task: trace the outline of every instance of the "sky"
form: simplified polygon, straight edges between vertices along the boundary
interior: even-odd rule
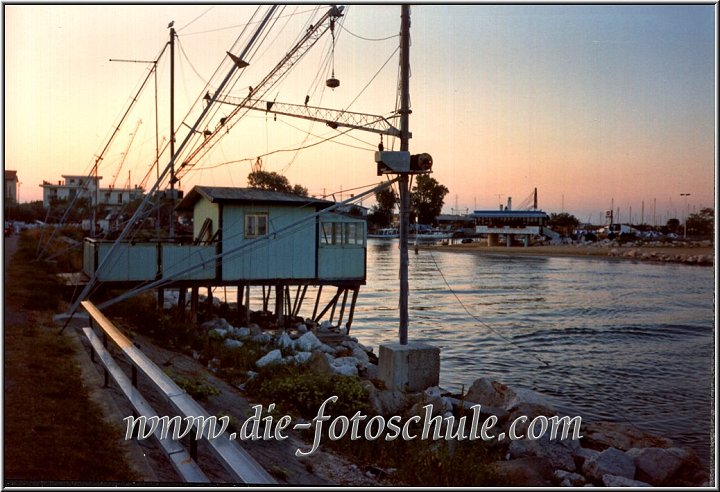
[[[607,209],[620,210],[620,221],[660,223],[715,204],[716,132],[716,5],[418,5],[411,8],[410,152],[433,155],[433,177],[449,188],[444,212],[496,208],[510,197],[519,206],[537,187],[539,208],[551,213],[570,212],[583,221],[601,223]],[[153,76],[121,126],[120,119],[169,38],[168,24],[173,20],[178,36],[175,51],[175,118],[179,146],[200,114],[207,82],[216,89],[231,64],[225,52],[242,53],[267,6],[239,5],[3,5],[4,164],[18,172],[20,201],[41,200],[43,180],[57,182],[63,174],[87,174],[119,125],[98,169],[104,185],[143,184],[147,190],[155,182],[156,113],[159,139],[169,139],[169,52],[157,63],[157,114]],[[280,172],[315,195],[345,198],[381,181],[373,157],[381,136],[374,133],[331,128],[305,120],[253,111],[241,117],[179,182],[186,193],[195,185],[242,186],[259,155],[264,170]],[[395,110],[398,82],[400,6],[348,5],[335,32],[335,44],[328,32],[263,98],[300,105],[308,95],[311,106],[389,116]],[[280,15],[248,55],[250,66],[235,75],[231,94],[241,98],[257,86],[326,7],[295,4],[278,10]],[[223,105],[204,128],[212,126],[231,109]],[[398,149],[399,141],[384,136],[385,149]],[[334,74],[341,86],[331,90],[324,82]],[[170,162],[166,151],[160,159],[160,171]]]

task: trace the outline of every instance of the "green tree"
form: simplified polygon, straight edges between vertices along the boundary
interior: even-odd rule
[[[708,236],[713,234],[714,226],[714,209],[710,208],[704,208],[698,213],[690,214],[687,218],[686,222],[689,234],[704,236]]]
[[[445,196],[449,193],[449,189],[427,174],[418,174],[415,178],[415,184],[413,187],[411,195],[411,208],[412,210],[410,220],[413,221],[416,213],[420,224],[436,224],[436,218],[441,212],[444,202]]]
[[[565,235],[570,235],[574,229],[578,226],[579,220],[575,216],[568,213],[551,213],[549,217],[548,224],[552,229]]]
[[[370,214],[368,216],[368,220],[371,226],[378,228],[388,227],[392,222],[393,211],[394,211],[397,201],[397,196],[391,187],[388,187],[381,190],[375,194],[376,204],[372,206]]]
[[[247,178],[249,187],[251,188],[289,193],[295,194],[301,196],[308,196],[308,189],[298,184],[291,185],[288,178],[276,172],[271,172],[259,170],[250,173]]]
[[[676,218],[672,218],[667,221],[666,226],[667,231],[673,233],[677,233],[678,230],[680,226],[680,220]]]

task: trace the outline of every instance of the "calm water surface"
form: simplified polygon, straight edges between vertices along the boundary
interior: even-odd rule
[[[588,419],[625,421],[692,447],[706,461],[710,455],[714,353],[714,270],[707,267],[583,258],[551,258],[420,251],[419,256],[410,251],[409,339],[433,344],[441,348],[441,387],[455,391],[469,387],[477,377],[488,377],[514,386],[533,389],[551,397],[562,411],[578,413]],[[377,348],[379,343],[398,340],[398,275],[399,259],[397,241],[369,240],[367,284],[361,289],[351,333],[362,343]]]

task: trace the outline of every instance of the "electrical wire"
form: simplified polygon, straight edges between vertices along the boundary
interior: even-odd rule
[[[399,34],[396,34],[389,36],[381,38],[369,38],[358,35],[352,32],[343,25],[341,25],[342,30],[355,37],[362,40],[374,42],[381,41],[383,41],[399,37]]]
[[[195,22],[205,15],[211,10],[215,7],[214,6],[210,6],[210,7],[196,17],[192,20],[180,28],[175,31],[181,31]]]

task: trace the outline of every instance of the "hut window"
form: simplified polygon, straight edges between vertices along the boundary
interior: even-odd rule
[[[268,218],[267,214],[247,214],[245,217],[245,238],[252,238],[267,235],[267,222]]]
[[[334,244],[333,241],[334,236],[333,232],[333,228],[334,224],[331,222],[322,222],[320,230],[320,240],[321,244]]]
[[[360,223],[348,222],[350,223],[345,223],[345,240],[346,244],[353,245],[363,245],[364,241],[362,224]]]

